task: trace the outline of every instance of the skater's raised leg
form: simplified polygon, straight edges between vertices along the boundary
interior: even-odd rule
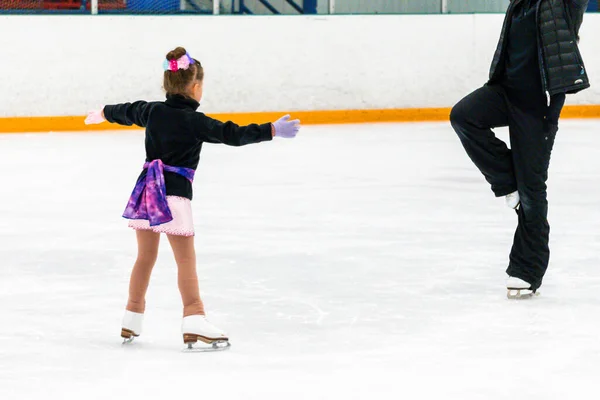
[[[497,197],[505,196],[516,191],[517,187],[511,151],[504,142],[496,137],[491,128],[507,126],[509,121],[507,103],[503,90],[496,86],[484,86],[471,93],[453,107],[450,117],[451,124],[458,136],[469,157],[491,185],[492,190]]]

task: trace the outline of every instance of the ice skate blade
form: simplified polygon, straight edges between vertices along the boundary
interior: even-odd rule
[[[187,352],[198,352],[219,351],[226,350],[231,346],[229,342],[228,338],[211,339],[200,335],[192,334],[184,334],[183,336],[184,342],[187,347],[184,351]],[[198,342],[204,343],[200,345]]]
[[[539,293],[533,291],[529,289],[520,289],[508,288],[507,291],[507,298],[513,300],[521,300],[530,299],[539,296]]]
[[[134,339],[135,338],[139,336],[140,335],[137,335],[132,331],[128,329],[122,328],[121,332],[121,336],[124,340],[123,339],[123,344],[131,343]]]
[[[188,353],[187,352],[193,353],[196,352],[210,352],[223,351],[228,349],[232,346],[228,340],[217,340],[219,341],[214,341],[210,344],[206,343],[205,345],[200,345],[197,343],[187,343],[187,347],[181,351]]]

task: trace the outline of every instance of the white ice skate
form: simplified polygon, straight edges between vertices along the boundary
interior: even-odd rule
[[[526,299],[531,298],[538,295],[536,291],[531,289],[531,284],[521,279],[514,277],[509,277],[507,280],[507,297],[510,299]]]
[[[509,194],[505,196],[506,206],[512,209],[517,209],[520,203],[520,197],[518,191]]]
[[[122,321],[122,325],[121,336],[124,340],[123,343],[128,343],[132,342],[134,338],[139,336],[141,334],[144,314],[138,313],[133,312],[126,310]]]
[[[187,347],[184,351],[215,351],[224,350],[230,347],[229,338],[224,332],[207,321],[206,317],[202,315],[191,315],[183,318],[182,327],[183,340]],[[211,346],[203,346],[196,344],[200,341]]]

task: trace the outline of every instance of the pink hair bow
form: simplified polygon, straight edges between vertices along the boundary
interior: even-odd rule
[[[190,65],[194,62],[190,55],[187,53],[176,60],[165,60],[163,63],[163,67],[165,71],[169,70],[170,71],[175,72],[181,69],[186,70],[188,69]]]

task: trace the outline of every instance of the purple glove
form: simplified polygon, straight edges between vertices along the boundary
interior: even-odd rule
[[[287,138],[294,138],[297,134],[300,128],[300,122],[298,119],[289,121],[291,115],[286,115],[281,118],[275,122],[274,121],[273,125],[275,132],[274,136],[278,137]]]

